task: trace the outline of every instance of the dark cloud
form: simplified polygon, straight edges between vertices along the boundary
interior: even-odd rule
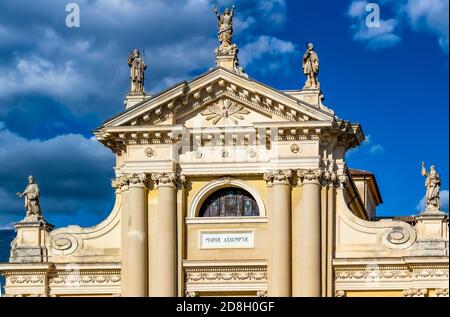
[[[23,216],[23,201],[16,198],[15,193],[22,190],[26,185],[28,175],[34,175],[40,185],[44,212],[49,215],[63,214],[68,215],[84,210],[93,213],[99,213],[107,214],[108,210],[103,209],[113,203],[112,190],[110,182],[114,175],[113,171],[114,159],[113,154],[94,139],[88,139],[78,134],[68,134],[45,140],[23,138],[6,129],[0,123],[0,162],[0,197],[2,202],[0,208],[0,223],[3,216],[12,215]]]

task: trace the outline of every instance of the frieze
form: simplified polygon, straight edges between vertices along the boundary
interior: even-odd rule
[[[403,296],[406,297],[425,297],[426,294],[427,296],[427,289],[425,288],[419,288],[421,289],[415,288],[409,288],[411,289],[407,289],[403,290]]]
[[[218,267],[212,268],[208,267],[194,268],[185,268],[185,279],[186,283],[211,282],[218,282],[247,281],[249,282],[254,281],[263,282],[267,281],[267,271],[265,267],[261,267]]]

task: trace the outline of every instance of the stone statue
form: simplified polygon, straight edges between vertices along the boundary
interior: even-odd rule
[[[429,173],[426,169],[424,161],[422,164],[421,174],[426,177],[425,183],[426,191],[426,210],[440,210],[440,177],[436,170],[434,165],[431,165]]]
[[[302,63],[303,71],[307,78],[305,83],[304,88],[311,88],[316,89],[320,88],[320,84],[318,80],[319,66],[319,61],[317,53],[314,51],[314,47],[312,43],[307,44],[307,49],[303,56],[303,61]]]
[[[32,176],[28,176],[28,184],[25,189],[22,193],[17,193],[17,196],[21,198],[25,195],[25,199],[26,219],[32,216],[36,216],[39,220],[42,216],[39,199],[40,199],[40,192],[38,184],[35,182],[35,178]]]
[[[128,60],[128,64],[130,67],[131,93],[139,94],[143,94],[144,90],[144,72],[147,67],[141,57],[139,50],[135,49],[129,54]]]
[[[234,46],[232,42],[233,28],[233,19],[235,6],[233,4],[231,11],[227,8],[221,16],[216,5],[214,11],[218,19],[218,37],[220,44],[218,51],[222,54],[228,54],[232,50]]]

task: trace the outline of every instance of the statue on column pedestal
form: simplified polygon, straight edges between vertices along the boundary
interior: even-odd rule
[[[130,73],[131,87],[130,92],[133,94],[144,94],[144,72],[147,67],[142,58],[139,50],[135,49],[129,54],[128,60],[128,64],[130,67]]]
[[[317,53],[314,51],[314,47],[312,43],[307,43],[307,49],[303,56],[302,65],[303,71],[307,78],[305,83],[304,88],[315,89],[320,89],[320,84],[318,79],[319,67],[319,61]]]
[[[429,173],[426,169],[424,161],[422,164],[421,174],[426,177],[425,183],[426,191],[426,210],[440,210],[440,177],[436,170],[434,165],[431,165]]]
[[[34,176],[28,176],[28,184],[25,189],[22,193],[17,193],[17,197],[21,198],[25,195],[25,199],[26,219],[33,218],[37,220],[42,218],[42,214],[39,201],[40,197],[40,192],[39,187],[35,180]]]

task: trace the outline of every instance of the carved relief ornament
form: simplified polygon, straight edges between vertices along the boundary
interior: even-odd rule
[[[266,182],[270,185],[277,184],[290,184],[290,182],[292,175],[292,171],[288,169],[289,170],[283,170],[279,169],[274,171],[264,173],[263,177]]]
[[[320,183],[321,180],[324,173],[325,172],[321,169],[302,169],[297,171],[297,175],[301,184],[306,183]]]
[[[177,181],[179,177],[176,173],[168,172],[170,173],[163,172],[161,173],[153,173],[151,174],[151,178],[155,183],[158,186],[175,186]]]
[[[122,190],[126,188],[128,186],[135,186],[142,185],[148,187],[150,184],[150,180],[149,176],[145,173],[133,173],[131,174],[125,174],[119,177],[115,180],[113,180],[112,185],[112,187],[116,188],[118,190]]]

